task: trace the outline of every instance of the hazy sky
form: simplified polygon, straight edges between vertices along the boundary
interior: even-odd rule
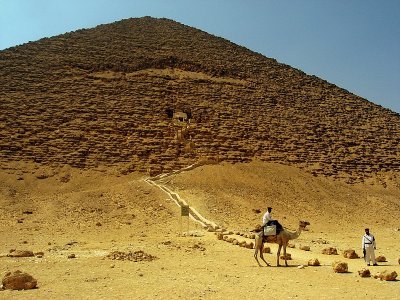
[[[145,16],[166,17],[224,38],[267,56],[333,83],[373,102],[400,113],[400,0],[203,0],[17,0],[0,0],[0,50],[45,37],[53,36],[83,28],[87,28],[128,18]]]

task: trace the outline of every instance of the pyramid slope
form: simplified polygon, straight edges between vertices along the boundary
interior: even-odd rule
[[[124,173],[135,171],[157,173],[170,171],[203,159],[233,162],[244,162],[256,159],[298,166],[316,174],[345,178],[350,182],[361,181],[379,172],[398,172],[400,168],[400,116],[332,84],[220,38],[170,20],[147,18],[129,19],[44,39],[0,52],[0,77],[1,129],[0,160],[4,163],[24,161],[56,166],[67,164],[76,167],[89,169],[116,166]],[[190,122],[179,122],[168,115],[167,110],[190,113]]]

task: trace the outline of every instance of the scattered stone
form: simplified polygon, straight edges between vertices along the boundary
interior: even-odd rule
[[[298,269],[303,269],[307,266],[303,265],[300,265],[299,264]]]
[[[44,252],[38,252],[34,254],[36,255],[35,256],[39,258],[42,258],[44,256]]]
[[[70,259],[72,259],[76,258],[76,255],[72,253],[73,254],[69,254],[67,258]]]
[[[326,248],[322,250],[322,254],[331,255],[338,255],[337,250],[337,249],[333,247],[329,247],[327,248]]]
[[[300,250],[309,251],[310,251],[310,246],[305,245],[301,245],[300,248]]]
[[[14,272],[10,272],[6,273],[5,277],[3,278],[2,283],[4,289],[17,290],[21,290],[32,289],[37,287],[37,280],[35,279],[30,275],[29,275],[18,270]]]
[[[155,256],[148,254],[141,250],[133,252],[128,252],[114,251],[109,254],[105,257],[114,260],[123,260],[123,261],[127,260],[136,262],[145,261],[152,261],[159,258]]]
[[[102,225],[99,221],[98,223],[97,221],[96,226],[102,226]]]
[[[289,243],[288,243],[287,247],[291,248],[295,248],[295,244]]]
[[[349,249],[347,251],[346,249],[343,253],[343,256],[346,258],[352,259],[356,259],[359,258],[358,254],[354,251],[356,250]]]
[[[291,260],[292,258],[291,259],[291,254],[290,253],[286,253],[286,260]],[[285,255],[282,254],[280,257],[280,259],[285,259]]]
[[[248,242],[245,244],[245,248],[252,249],[254,248],[254,243],[252,242]]]
[[[308,262],[308,266],[320,266],[320,263],[318,259],[316,258],[312,259],[311,258]]]
[[[333,269],[335,273],[344,273],[348,272],[348,264],[344,262],[334,262],[332,265]]]
[[[386,256],[381,255],[381,256],[376,257],[376,261],[379,262],[386,262],[387,261],[385,257]]]
[[[263,249],[263,253],[271,253],[271,251],[270,247],[264,247]]]
[[[400,265],[400,257],[398,260],[398,264]]]
[[[217,239],[219,240],[223,240],[224,236],[222,233],[217,233]]]
[[[361,269],[363,270],[359,270],[358,273],[360,276],[361,277],[371,277],[371,274],[369,270],[367,269]]]
[[[27,250],[15,250],[13,248],[7,256],[10,257],[33,257],[34,255],[35,254],[31,251]]]
[[[380,280],[391,281],[395,281],[397,276],[397,273],[394,271],[391,272],[386,270],[385,271],[378,273],[373,277],[377,279],[378,277]]]

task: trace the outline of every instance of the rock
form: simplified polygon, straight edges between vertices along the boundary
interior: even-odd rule
[[[367,269],[361,269],[363,270],[359,270],[358,273],[360,276],[361,277],[370,277],[371,275],[369,270]]]
[[[381,256],[376,257],[376,261],[379,262],[386,262],[386,260],[385,256],[381,255]]]
[[[348,264],[344,262],[334,262],[332,265],[333,269],[335,273],[344,273],[348,272]]]
[[[295,248],[295,244],[288,243],[287,247],[291,248]]]
[[[33,257],[34,255],[35,254],[31,251],[27,250],[10,250],[10,253],[6,256],[11,257]]]
[[[292,258],[291,259],[291,254],[290,253],[286,253],[286,261],[287,260],[291,260]],[[285,259],[285,257],[283,254],[282,256],[281,254],[280,259]]]
[[[247,242],[245,246],[245,248],[252,249],[254,248],[254,243],[252,242]]]
[[[232,243],[234,245],[238,245],[239,243],[237,239],[234,239]]]
[[[72,259],[76,258],[75,254],[71,253],[73,254],[69,254],[67,258],[70,259]]]
[[[391,272],[386,270],[382,272],[381,272],[374,276],[374,278],[380,278],[378,279],[388,281],[392,281],[396,280],[397,275],[398,274],[394,271]]]
[[[312,259],[311,258],[308,262],[308,266],[320,266],[320,263],[318,259],[316,258]]]
[[[300,248],[302,250],[306,251],[310,251],[310,246],[305,245],[301,245]]]
[[[6,273],[5,277],[3,278],[2,283],[4,289],[19,290],[23,290],[36,288],[37,284],[37,280],[35,279],[30,275],[17,270],[18,271],[16,271],[12,273],[10,272]]]
[[[354,251],[356,250],[349,249],[347,251],[346,249],[343,253],[343,255],[345,258],[354,259],[359,258],[358,254]]]
[[[337,250],[337,249],[333,247],[329,247],[327,248],[326,248],[322,250],[322,254],[331,255],[338,255]]]
[[[271,251],[270,247],[264,247],[263,249],[263,253],[271,253]]]
[[[400,264],[400,257],[398,260],[399,266]]]
[[[217,233],[217,239],[219,240],[223,240],[224,235],[221,233]]]
[[[307,266],[303,265],[300,265],[299,264],[298,269],[303,269]]]

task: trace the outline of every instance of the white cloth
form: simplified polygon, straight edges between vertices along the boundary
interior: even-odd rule
[[[262,219],[264,226],[268,221],[272,221],[273,220],[271,216],[270,212],[267,211],[264,215],[263,217],[263,221]]]
[[[375,254],[374,251],[376,247],[376,244],[374,236],[372,234],[366,235],[368,234],[365,234],[362,239],[362,247],[363,251],[365,248],[365,260],[367,264],[370,264],[371,260],[373,264],[376,264]]]
[[[368,246],[373,246],[371,247],[376,248],[376,244],[374,236],[371,234],[368,235],[366,234],[365,233],[362,239],[362,249],[366,248]]]

